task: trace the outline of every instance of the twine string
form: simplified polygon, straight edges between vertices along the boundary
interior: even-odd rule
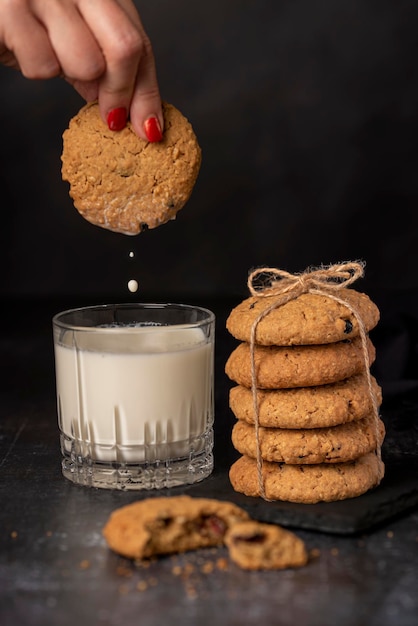
[[[260,440],[260,431],[259,408],[257,381],[257,370],[255,360],[256,332],[258,325],[271,311],[280,307],[306,293],[310,293],[327,297],[345,306],[353,315],[357,321],[361,343],[367,386],[372,406],[374,419],[377,456],[381,459],[381,447],[379,427],[379,409],[371,378],[367,333],[363,320],[357,310],[337,293],[342,289],[346,288],[358,279],[364,275],[364,263],[357,261],[325,266],[313,270],[309,269],[300,274],[292,274],[276,268],[264,267],[255,270],[250,273],[248,279],[248,287],[251,294],[258,297],[274,297],[273,302],[257,316],[251,327],[250,340],[251,384],[255,427],[257,475],[260,495],[264,500],[269,501],[266,494]]]
[[[327,289],[334,290],[342,289],[347,287],[364,275],[364,263],[359,261],[331,265],[313,269],[308,269],[299,274],[293,274],[276,268],[264,267],[253,270],[249,275],[247,283],[250,293],[254,296],[261,296],[282,295],[290,290],[294,291],[300,288],[302,293],[306,293],[309,288]]]

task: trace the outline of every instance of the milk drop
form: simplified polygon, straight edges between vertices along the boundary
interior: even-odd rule
[[[134,279],[132,279],[128,281],[128,287],[129,291],[133,293],[137,291],[139,286],[137,281]]]

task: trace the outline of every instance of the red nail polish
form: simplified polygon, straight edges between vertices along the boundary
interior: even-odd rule
[[[158,118],[154,117],[149,117],[144,123],[144,130],[149,142],[157,142],[161,141],[162,137],[163,137],[161,129]]]
[[[123,107],[119,107],[121,108],[116,108],[112,110],[108,113],[107,120],[108,126],[110,130],[115,131],[119,131],[123,129],[126,125],[127,119],[127,110]]]

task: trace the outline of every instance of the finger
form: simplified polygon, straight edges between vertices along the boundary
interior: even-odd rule
[[[151,48],[143,56],[137,74],[135,87],[131,103],[130,116],[132,125],[136,133],[141,137],[151,141],[158,141],[162,138],[162,134],[164,129],[164,121],[154,59]]]
[[[64,0],[51,0],[47,3],[39,0],[33,4],[39,20],[44,24],[49,36],[51,45],[60,64],[62,73],[67,78],[73,81],[90,82],[104,74],[106,65],[102,51],[91,30],[72,1]]]
[[[14,54],[6,48],[3,46],[1,46],[0,51],[0,62],[1,64],[14,69],[20,69],[19,66],[18,62]]]
[[[3,27],[4,31],[4,44],[9,52],[7,56],[9,65],[19,68],[22,74],[29,79],[47,79],[59,75],[61,71],[59,62],[49,39],[48,34],[43,24],[23,6],[12,4]]]
[[[144,37],[144,51],[141,59],[136,78],[133,96],[131,103],[130,116],[132,124],[136,133],[143,138],[150,139],[149,132],[153,127],[152,122],[157,121],[157,127],[156,140],[161,139],[164,128],[164,120],[163,116],[154,55],[151,43],[146,33],[136,9],[131,0],[119,0],[133,21],[141,31]]]
[[[111,0],[102,0],[100,16],[92,13],[92,5],[88,2],[80,4],[80,9],[93,32],[101,48],[106,61],[106,71],[99,83],[99,105],[103,119],[107,121],[110,114],[119,113],[124,110],[126,114],[130,113],[135,132],[143,138],[148,139],[144,124],[149,117],[157,119],[162,129],[163,122],[160,96],[156,76],[154,59],[150,41],[144,30],[135,8],[129,0],[121,0],[118,4]]]
[[[71,79],[67,77],[64,77],[67,82],[77,91],[86,102],[90,102],[94,101],[98,99],[99,85],[98,80],[90,81],[87,82]]]

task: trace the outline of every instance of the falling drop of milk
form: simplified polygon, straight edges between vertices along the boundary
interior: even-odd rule
[[[128,281],[128,287],[129,291],[133,293],[137,291],[139,286],[137,281],[133,279],[132,279]]]
[[[129,257],[132,258],[136,255],[135,254],[134,251],[130,251],[132,252],[129,252]]]

